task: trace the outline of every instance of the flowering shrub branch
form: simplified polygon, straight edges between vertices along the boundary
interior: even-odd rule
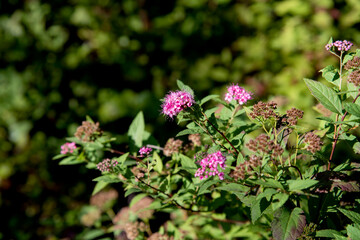
[[[328,113],[318,118],[325,126],[318,129],[307,129],[299,125],[305,113],[294,107],[282,113],[278,111],[276,102],[255,102],[251,107],[252,93],[237,84],[230,85],[224,96],[212,95],[198,100],[190,87],[178,80],[179,90],[168,92],[161,105],[162,114],[169,119],[177,119],[178,123],[187,122],[186,128],[162,145],[156,142],[145,129],[145,122],[142,111],[136,116],[129,128],[129,152],[117,151],[114,146],[114,139],[100,129],[98,124],[89,119],[83,122],[76,132],[61,148],[61,153],[53,159],[61,159],[60,164],[86,163],[87,168],[100,170],[101,175],[93,180],[97,182],[93,194],[99,194],[112,184],[121,184],[125,190],[125,197],[132,196],[130,207],[143,199],[152,202],[127,219],[130,228],[117,227],[124,223],[115,217],[110,226],[105,223],[101,228],[118,237],[124,230],[128,239],[153,239],[151,222],[152,214],[143,216],[142,211],[157,211],[169,215],[168,220],[159,229],[158,235],[170,239],[230,239],[250,237],[254,239],[311,239],[323,237],[344,239],[358,236],[360,198],[356,194],[360,191],[358,178],[359,164],[350,157],[336,158],[335,150],[340,141],[345,141],[353,146],[353,154],[360,154],[357,129],[360,121],[360,107],[358,103],[360,80],[360,50],[347,53],[352,45],[351,41],[330,41],[325,49],[339,58],[339,68],[328,66],[321,70],[324,78],[332,87],[310,79],[304,80],[311,93]],[[217,106],[205,110],[204,105],[211,101],[217,102]],[[111,159],[107,154],[116,154]]]

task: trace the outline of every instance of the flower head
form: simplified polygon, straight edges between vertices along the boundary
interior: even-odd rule
[[[226,157],[221,153],[223,152],[219,151],[212,154],[207,154],[200,162],[200,166],[202,167],[198,169],[195,174],[195,177],[199,177],[200,179],[201,180],[210,176],[214,176],[217,175],[221,181],[222,180],[224,179],[224,174],[223,172],[219,172],[218,167],[225,169],[226,165],[225,166]]]
[[[141,149],[140,147],[139,154],[142,156],[146,155],[145,156],[150,154],[152,150],[152,148],[148,147],[142,147]]]
[[[109,172],[111,171],[113,167],[114,167],[119,163],[116,160],[107,158],[108,159],[105,159],[101,162],[97,164],[97,168],[102,172]]]
[[[354,44],[349,41],[345,40],[342,41],[338,40],[332,43],[326,44],[325,49],[326,47],[326,50],[330,51],[332,48],[333,47],[339,51],[348,51],[351,47]]]
[[[229,102],[234,99],[237,100],[240,105],[241,105],[245,104],[248,100],[252,99],[251,94],[251,92],[247,92],[244,88],[240,87],[236,84],[236,85],[234,84],[228,87],[228,91],[225,96],[225,100]]]
[[[188,107],[191,107],[195,102],[193,95],[191,93],[184,91],[176,91],[174,92],[170,91],[165,97],[162,106],[162,112],[163,114],[168,116],[171,118],[178,115],[181,111]]]
[[[72,143],[66,143],[61,146],[61,154],[73,153],[76,148],[77,148],[75,144],[75,142],[70,142]]]

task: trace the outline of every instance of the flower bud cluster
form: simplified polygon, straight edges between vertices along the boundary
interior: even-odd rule
[[[183,91],[176,91],[174,92],[170,91],[165,97],[162,106],[162,113],[167,116],[171,118],[178,115],[181,111],[188,107],[191,107],[195,102],[194,98],[189,92]]]
[[[134,222],[129,222],[125,224],[125,228],[124,229],[126,233],[126,235],[129,240],[133,240],[137,238],[140,232],[142,232],[146,231],[146,226],[144,222],[141,222],[138,221]]]
[[[278,118],[278,114],[274,111],[277,107],[277,104],[274,102],[265,103],[261,101],[259,102],[253,106],[253,111],[249,114],[252,119],[253,117],[253,119],[261,117],[265,119],[273,118],[277,119]]]
[[[200,178],[200,180],[208,178],[208,177],[217,175],[221,181],[222,180],[224,179],[224,174],[223,172],[219,172],[218,167],[225,169],[226,165],[225,166],[226,157],[221,153],[223,152],[219,151],[212,154],[209,154],[200,161],[200,164],[201,168],[200,168],[196,171],[195,176]]]
[[[282,155],[284,151],[284,149],[278,144],[274,142],[276,141],[270,139],[267,135],[263,134],[262,134],[257,137],[258,138],[252,139],[246,144],[246,147],[250,150],[254,152],[261,152],[266,154],[270,154],[272,158],[275,158]]]
[[[147,239],[150,240],[173,240],[174,238],[173,236],[169,236],[166,234],[161,234],[158,232],[154,233]]]
[[[305,135],[304,142],[306,145],[306,150],[314,154],[316,152],[321,150],[321,147],[323,143],[320,141],[320,137],[312,132],[309,132]]]
[[[325,48],[327,49],[325,50],[331,51],[333,47],[339,51],[348,51],[351,47],[354,44],[349,41],[345,40],[342,41],[338,40],[332,43],[326,44]]]
[[[175,140],[174,138],[170,138],[165,145],[163,152],[165,156],[170,156],[174,153],[175,153],[179,152],[182,147],[183,141],[181,140]]]
[[[190,134],[188,137],[189,141],[191,141],[192,142],[194,146],[201,146],[202,144],[201,139],[201,135],[199,134]]]
[[[360,67],[360,57],[356,56],[354,56],[352,60],[347,61],[347,62],[344,67],[347,70],[355,69]]]
[[[348,82],[353,83],[356,87],[360,86],[360,70],[356,70],[354,71],[353,71],[349,74],[348,78]]]
[[[102,133],[102,132],[99,127],[99,123],[93,123],[89,121],[83,121],[81,126],[78,127],[74,135],[79,139],[85,142],[95,141],[94,140],[94,138],[96,134],[101,135]]]
[[[108,172],[112,171],[113,168],[117,165],[118,165],[118,162],[116,160],[107,158],[108,159],[105,159],[101,162],[97,164],[97,168],[102,172]]]
[[[72,143],[66,143],[61,146],[61,154],[73,153],[76,148],[77,148],[75,144],[75,142],[70,142]]]
[[[286,115],[286,117],[281,120],[286,123],[290,126],[293,126],[297,124],[297,120],[302,118],[304,113],[304,112],[300,110],[295,108],[291,108],[290,110],[287,110]]]
[[[229,102],[234,99],[235,100],[241,105],[245,104],[248,100],[252,99],[251,94],[251,92],[247,92],[244,88],[240,87],[236,84],[237,85],[233,84],[233,85],[228,87],[228,91],[225,96],[225,101]]]
[[[150,154],[152,150],[152,148],[148,147],[142,147],[141,149],[140,147],[139,153],[141,157],[146,156]]]
[[[136,177],[135,180],[136,182],[140,181],[137,179],[140,179],[144,177],[146,170],[145,168],[136,166],[132,168],[131,171],[134,175]]]
[[[252,174],[254,169],[257,167],[261,166],[262,163],[261,162],[262,158],[256,155],[251,155],[249,159],[249,161],[245,161],[244,163],[240,163],[232,172],[230,175],[236,181],[240,180],[238,179],[244,180],[247,175],[251,175]]]
[[[90,205],[96,206],[100,209],[102,209],[106,204],[108,202],[112,200],[114,200],[118,198],[118,193],[116,190],[112,189],[111,189],[107,191],[101,191],[94,195],[90,198]]]

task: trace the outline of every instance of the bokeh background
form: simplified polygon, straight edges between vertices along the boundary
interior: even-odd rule
[[[85,228],[78,219],[82,205],[88,204],[94,184],[91,179],[99,174],[82,166],[60,166],[51,157],[58,154],[66,136],[71,136],[87,115],[99,122],[102,129],[118,137],[119,150],[126,151],[127,129],[132,119],[141,109],[144,113],[148,129],[162,145],[177,129],[175,122],[167,121],[160,114],[160,99],[170,90],[176,89],[176,80],[180,79],[193,88],[200,98],[210,93],[221,94],[230,83],[238,83],[253,92],[255,100],[266,99],[276,99],[284,108],[297,107],[305,111],[304,125],[311,127],[317,114],[312,108],[315,102],[303,82],[304,77],[317,79],[321,77],[319,70],[329,64],[336,64],[336,59],[323,49],[330,37],[339,40],[346,39],[360,44],[360,6],[357,0],[180,0],[173,1],[144,0],[0,0],[0,239],[72,239]]]

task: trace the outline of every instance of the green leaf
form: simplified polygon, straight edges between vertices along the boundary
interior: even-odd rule
[[[348,236],[349,237],[351,238],[349,239],[355,240],[359,240],[360,238],[360,228],[352,226],[353,225],[348,225],[346,228]]]
[[[59,165],[71,165],[80,164],[84,162],[84,160],[81,160],[79,159],[75,156],[70,156],[65,158],[59,162]]]
[[[90,240],[100,237],[100,236],[105,234],[105,231],[102,229],[93,229],[88,231],[82,236],[81,240],[82,239],[86,240]]]
[[[360,117],[360,105],[353,103],[345,103],[344,106],[345,110],[351,114],[357,117]]]
[[[256,184],[257,184],[261,185],[265,187],[269,187],[273,188],[278,189],[278,188],[284,190],[284,188],[282,184],[276,180],[269,178],[270,179],[266,179],[266,181],[260,180],[250,181],[253,182]]]
[[[143,114],[141,110],[134,119],[131,124],[128,131],[128,135],[133,142],[135,146],[139,148],[142,147],[143,136],[145,129],[144,115]]]
[[[330,88],[319,82],[312,80],[308,79],[304,79],[304,81],[314,97],[325,107],[331,111],[335,113],[341,114],[342,113],[342,109],[341,102],[338,96],[334,90]]]
[[[271,203],[272,208],[274,211],[281,207],[285,204],[289,197],[289,195],[284,193],[278,192],[280,193],[275,194],[272,199],[272,205]]]
[[[207,189],[211,186],[214,185],[219,182],[221,181],[219,180],[206,180],[206,182],[205,180],[201,186],[200,186],[197,196],[207,193],[211,192]]]
[[[141,192],[141,190],[137,188],[131,188],[129,189],[125,192],[124,197],[128,197],[130,194],[138,192]]]
[[[92,180],[94,181],[99,182],[102,181],[100,182],[114,183],[121,182],[121,181],[117,176],[113,175],[105,175],[103,176],[98,177],[94,179]]]
[[[142,199],[148,195],[144,193],[141,193],[139,194],[132,198],[132,199],[129,206],[130,208],[135,204]]]
[[[129,154],[130,153],[126,153],[121,156],[117,158],[115,158],[113,159],[120,163],[120,166],[122,166],[126,160]]]
[[[177,80],[177,84],[180,90],[188,92],[192,95],[194,96],[194,92],[189,86],[184,84],[181,80]]]
[[[199,167],[195,164],[194,160],[182,154],[179,154],[181,164],[182,168],[188,172],[193,176],[198,168]]]
[[[360,142],[356,142],[353,146],[353,149],[356,154],[360,154]]]
[[[273,237],[277,240],[296,240],[302,233],[306,224],[306,218],[302,209],[300,208],[294,208],[290,213],[290,210],[285,208],[278,209],[274,215],[274,218],[271,224],[272,234],[273,232]]]
[[[337,86],[338,86],[340,80],[340,76],[338,70],[334,66],[330,65],[319,71],[322,72],[322,76],[329,82]]]
[[[159,173],[161,173],[163,169],[163,163],[161,158],[160,157],[157,153],[158,152],[154,152],[153,155],[153,159],[156,160],[156,163],[154,167],[154,170],[158,172]]]
[[[241,184],[235,183],[228,183],[230,184],[225,184],[227,185],[217,187],[216,189],[230,192],[230,193],[239,192],[243,193],[249,191],[250,189],[250,188]]]
[[[287,182],[289,187],[289,191],[297,191],[312,187],[318,183],[318,181],[313,179],[305,179],[303,180],[300,179],[296,180],[288,180]]]
[[[98,182],[97,182],[92,193],[92,195],[94,195],[103,189],[109,184],[108,182],[100,181]]]
[[[358,224],[360,224],[360,214],[356,212],[340,208],[337,209],[341,212],[355,223]]]
[[[255,201],[251,206],[251,220],[253,224],[260,218],[265,211],[270,205],[270,201],[269,201],[264,197],[265,198],[257,199]]]
[[[185,135],[200,133],[203,133],[203,130],[200,128],[196,128],[192,129],[186,129],[179,132],[176,136],[177,137]]]
[[[209,95],[207,96],[202,99],[201,100],[199,104],[200,106],[212,99],[218,98],[220,96],[218,95]]]
[[[341,236],[342,234],[339,232],[335,230],[330,229],[326,229],[324,230],[320,230],[316,232],[316,236],[314,237],[320,237],[335,238],[335,235]]]

